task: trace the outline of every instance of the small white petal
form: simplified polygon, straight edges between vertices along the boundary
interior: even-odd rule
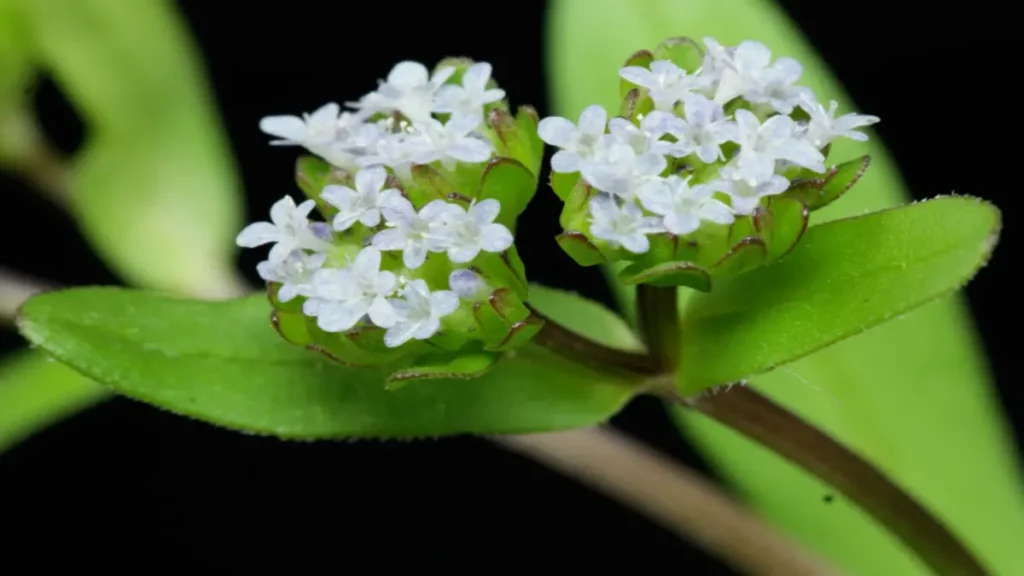
[[[236,237],[236,244],[241,247],[252,248],[280,240],[282,237],[278,228],[272,224],[267,222],[257,222],[249,225],[242,230]]]
[[[591,105],[584,109],[579,118],[578,124],[580,132],[591,135],[604,134],[607,120],[607,112],[601,105]]]
[[[446,290],[439,290],[431,293],[430,298],[430,306],[433,314],[439,317],[446,316],[456,311],[460,304],[458,296],[455,292]]]
[[[538,125],[538,136],[545,142],[553,146],[564,148],[571,145],[576,133],[576,127],[572,122],[565,118],[559,117],[548,117],[541,120]]]
[[[307,125],[300,117],[285,115],[263,117],[260,121],[259,126],[260,130],[273,136],[295,143],[300,143],[305,140],[307,133]]]
[[[360,170],[356,173],[355,180],[356,189],[361,193],[374,192],[379,192],[383,186],[387,177],[387,171],[381,166],[371,166]]]
[[[477,224],[482,226],[493,222],[499,214],[501,206],[499,201],[492,198],[488,198],[473,204],[468,211],[470,215]]]
[[[581,159],[576,153],[565,150],[560,150],[553,155],[551,159],[551,170],[557,173],[573,173],[580,171]]]
[[[505,226],[498,224],[490,224],[482,228],[479,241],[482,248],[488,252],[497,253],[503,252],[511,247],[514,241],[512,234]]]
[[[401,230],[397,229],[385,229],[374,235],[372,241],[372,245],[377,247],[381,250],[390,251],[399,250],[403,250],[405,246],[405,236]]]

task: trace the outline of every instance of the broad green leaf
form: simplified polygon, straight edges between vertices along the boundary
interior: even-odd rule
[[[342,368],[317,354],[285,342],[270,325],[270,308],[263,294],[220,303],[176,298],[149,292],[115,288],[80,288],[41,294],[29,300],[22,309],[18,327],[31,342],[85,374],[127,396],[185,415],[234,429],[289,438],[421,437],[471,433],[501,434],[574,428],[602,423],[619,410],[637,390],[630,383],[571,364],[538,347],[528,346],[505,358],[482,377],[469,380],[434,380],[389,390],[384,386],[390,370]],[[579,316],[577,330],[596,330],[603,319]]]
[[[712,292],[691,298],[681,316],[685,340],[682,355],[681,385],[685,393],[693,393],[713,385],[734,382],[772,369],[861,332],[962,287],[988,259],[999,235],[1000,213],[993,205],[968,197],[945,197],[811,227],[795,250],[780,262],[733,278],[716,281]]]
[[[949,523],[999,573],[1012,573],[1019,563],[1019,542],[1024,536],[1024,501],[1020,471],[970,317],[960,297],[943,299],[753,380],[761,391],[870,458]],[[823,100],[836,99],[844,110],[872,113],[856,107],[806,39],[773,1],[755,0],[553,0],[548,21],[548,78],[553,90],[552,113],[573,118],[588,104],[599,103],[614,111],[620,103],[617,70],[636,50],[651,49],[668,37],[687,36],[698,40],[709,35],[728,45],[750,38],[763,42],[776,54],[796,58],[805,66],[802,80]],[[768,450],[699,415],[673,411],[690,436],[718,468],[763,515],[855,574],[911,574],[925,571],[915,558],[855,507],[839,499],[827,504],[821,500],[831,489]],[[828,159],[836,164],[868,153],[872,165],[852,191],[811,216],[814,223],[899,205],[910,199],[898,170],[873,131],[869,142],[836,141]],[[633,289],[614,281],[620,266],[608,266],[609,279],[626,315],[633,316]],[[694,292],[683,290],[679,296],[682,306]]]
[[[234,238],[242,224],[242,203],[228,145],[203,74],[200,58],[173,3],[166,1],[124,2],[120,0],[20,0],[17,7],[23,12],[39,63],[47,69],[85,121],[87,140],[74,165],[70,195],[73,212],[85,236],[115,272],[130,284],[218,298],[241,290],[234,270]]]
[[[95,404],[110,396],[108,391],[70,368],[38,352],[25,350],[3,358],[0,367],[0,453],[30,436],[37,431],[49,426],[63,418]]]

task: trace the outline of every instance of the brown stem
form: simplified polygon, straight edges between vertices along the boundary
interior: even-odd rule
[[[0,266],[0,324],[11,322],[14,318],[20,305],[27,299],[33,295],[40,292],[55,289],[56,285],[47,282]]]
[[[938,575],[986,575],[986,571],[978,561],[943,523],[867,461],[786,409],[748,387],[740,385],[715,393],[677,400],[746,435],[827,482],[858,504],[918,554]]]
[[[648,349],[653,356],[660,370],[667,373],[675,372],[678,367],[681,349],[681,331],[677,306],[677,287],[662,287],[640,284],[637,289],[637,321],[639,331]]]
[[[584,429],[564,432],[495,437],[493,441],[592,487],[630,506],[672,532],[699,545],[735,568],[746,573],[785,576],[824,576],[837,573],[834,569],[761,521],[737,504],[712,483],[645,445],[611,429]]]
[[[29,113],[21,110],[14,110],[0,114],[0,122],[4,123],[0,131],[0,163],[31,185],[52,202],[62,208],[67,208],[68,183],[70,172],[70,168],[64,155],[55,148]]]
[[[544,324],[533,340],[533,342],[575,362],[585,365],[599,365],[603,368],[621,373],[639,374],[645,377],[658,374],[659,370],[652,358],[647,354],[627,351],[605,345],[590,339],[561,325],[530,307],[531,313],[543,320]]]

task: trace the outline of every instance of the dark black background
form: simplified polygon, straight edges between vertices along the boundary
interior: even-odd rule
[[[0,457],[0,523],[14,529],[4,548],[17,555],[13,542],[96,543],[112,550],[143,547],[162,556],[189,559],[212,552],[252,557],[284,556],[343,569],[350,566],[388,567],[405,560],[427,566],[489,569],[518,559],[539,567],[552,562],[588,570],[621,560],[636,568],[670,566],[699,573],[730,573],[707,555],[615,504],[535,464],[471,438],[405,443],[292,443],[242,436],[119,398],[49,429]],[[381,3],[379,13],[354,14],[344,2],[220,3],[191,0],[180,3],[202,50],[247,190],[250,218],[262,219],[272,201],[292,191],[292,151],[271,148],[256,126],[261,115],[310,111],[326,101],[354,99],[385,75],[395,61],[410,58],[429,64],[451,54],[489,61],[513,103],[535,103],[543,116],[547,111],[542,70],[544,2],[512,6],[518,39],[461,21],[495,9],[440,2]],[[855,5],[789,0],[782,2],[843,80],[861,111],[883,117],[877,131],[892,151],[917,199],[955,191],[999,202],[1012,225],[1018,187],[1009,179],[983,183],[986,157],[1004,164],[1015,149],[999,149],[983,130],[999,126],[1009,113],[988,95],[1002,80],[985,77],[1000,59],[995,47],[973,48],[988,32],[962,13],[916,13],[895,2],[863,0]],[[4,214],[24,214],[36,224],[0,227],[0,263],[68,284],[118,282],[91,252],[68,219],[20,185],[4,177]],[[1013,342],[998,335],[1010,301],[1017,232],[1004,229],[1003,243],[992,262],[966,290],[1020,438],[1024,397],[1013,381]],[[532,280],[575,289],[600,300],[609,297],[594,269],[579,269],[549,241],[557,231],[556,202],[552,194],[539,194],[528,215],[532,226],[519,243]],[[706,465],[677,435],[656,402],[639,400],[614,420],[616,424],[703,470]],[[69,152],[82,141],[82,127],[52,85],[39,93],[40,114],[55,141]],[[4,351],[21,345],[16,334],[0,331]],[[256,250],[239,258],[253,280]]]

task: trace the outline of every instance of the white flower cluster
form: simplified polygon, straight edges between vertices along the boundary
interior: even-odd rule
[[[405,61],[397,64],[376,90],[347,105],[353,109],[345,111],[334,101],[303,117],[281,115],[265,117],[260,122],[261,130],[278,138],[273,144],[301,146],[336,166],[352,171],[364,166],[383,165],[392,168],[400,177],[407,178],[411,165],[438,162],[453,170],[457,162],[478,163],[487,161],[493,153],[492,143],[477,131],[484,120],[485,106],[500,101],[505,95],[504,90],[487,87],[493,69],[486,61],[472,64],[465,71],[460,84],[445,84],[457,70],[450,66],[441,67],[431,75],[422,63]],[[449,119],[443,124],[433,114],[447,114]]]
[[[863,142],[868,137],[855,129],[879,122],[876,116],[849,114],[835,119],[836,101],[826,111],[809,88],[797,85],[803,67],[793,59],[782,57],[773,61],[768,47],[754,41],[745,41],[734,47],[724,47],[712,38],[704,38],[707,50],[701,67],[691,75],[667,59],[652,61],[649,68],[629,65],[618,72],[623,79],[648,90],[655,109],[641,118],[638,126],[626,118],[608,118],[606,110],[596,105],[585,108],[576,123],[561,117],[544,118],[539,125],[540,138],[559,149],[550,162],[554,173],[577,173],[599,193],[590,200],[591,233],[614,247],[620,246],[633,253],[645,253],[649,248],[648,234],[667,232],[678,235],[693,233],[705,221],[729,225],[737,215],[752,214],[763,197],[784,193],[791,183],[781,174],[795,165],[822,174],[826,169],[821,149],[840,136]],[[669,159],[689,157],[706,164],[723,163],[715,178],[691,186],[690,177],[660,176],[669,167]],[[747,105],[728,115],[724,107],[739,98]],[[727,159],[722,148],[728,142],[737,144],[737,152]],[[798,121],[789,116],[799,107],[810,120]]]
[[[300,145],[333,164],[354,172],[354,187],[328,184],[319,196],[338,211],[331,223],[309,221],[316,204],[311,198],[297,205],[289,195],[276,202],[270,210],[270,222],[252,223],[238,234],[237,245],[249,248],[272,244],[267,260],[256,266],[261,279],[281,284],[276,297],[283,302],[305,296],[302,308],[326,332],[346,332],[364,323],[386,329],[384,340],[388,347],[398,347],[412,339],[428,339],[440,329],[440,319],[458,309],[460,296],[470,298],[484,282],[469,269],[456,269],[450,274],[449,289],[432,290],[425,280],[414,275],[431,253],[444,254],[452,264],[468,264],[482,251],[502,253],[514,243],[511,231],[495,221],[502,207],[496,199],[473,201],[469,207],[437,199],[418,209],[396,188],[387,187],[389,167],[400,176],[414,165],[437,162],[452,169],[457,162],[482,163],[492,156],[491,142],[474,131],[482,122],[484,106],[503,98],[503,91],[486,87],[492,67],[484,62],[471,65],[465,73],[461,85],[445,85],[455,68],[441,68],[430,78],[423,64],[404,61],[393,68],[387,81],[352,105],[357,112],[342,112],[333,102],[302,118],[286,116],[265,117],[260,124],[263,130],[282,139],[273,143]],[[330,267],[345,252],[334,242],[342,232],[361,239],[358,252],[345,267]],[[382,268],[382,251],[401,251],[404,268],[399,274]],[[451,114],[446,125],[431,117],[431,113]],[[405,119],[396,123],[394,113]]]

